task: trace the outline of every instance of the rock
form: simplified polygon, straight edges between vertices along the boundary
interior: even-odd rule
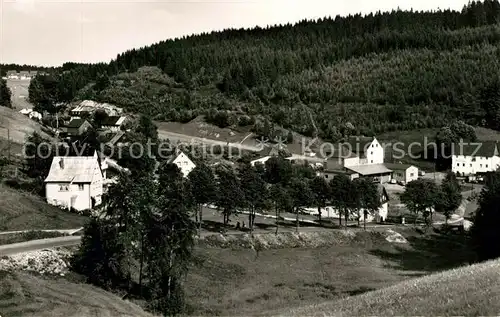
[[[400,234],[390,229],[388,229],[387,232],[386,240],[389,242],[394,243],[408,243],[408,241]]]

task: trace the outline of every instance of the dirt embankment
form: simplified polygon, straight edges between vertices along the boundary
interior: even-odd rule
[[[391,242],[398,243],[404,243],[405,239],[393,239],[395,232],[391,230],[383,231],[375,231],[349,230],[338,230],[322,232],[307,232],[301,233],[285,232],[277,234],[270,233],[249,235],[250,234],[232,235],[214,235],[208,236],[198,241],[200,246],[233,249],[248,249],[261,250],[272,249],[295,248],[314,248],[330,246],[340,246],[351,245],[368,246]]]

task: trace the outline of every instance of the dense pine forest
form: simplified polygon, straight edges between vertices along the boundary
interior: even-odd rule
[[[132,111],[146,113],[159,120],[188,121],[199,115],[220,126],[239,125],[262,125],[266,120],[307,135],[318,134],[325,139],[334,140],[348,134],[373,134],[390,131],[443,126],[453,119],[461,119],[470,124],[485,125],[487,112],[481,107],[484,87],[497,87],[500,74],[500,8],[499,0],[486,0],[482,2],[472,2],[459,12],[449,10],[428,12],[396,11],[363,15],[339,16],[265,28],[235,29],[189,36],[162,42],[120,54],[112,62],[91,65],[68,63],[54,70],[52,77],[33,80],[30,97],[33,102],[48,105],[47,101],[67,101],[92,98],[100,101],[120,104]],[[39,96],[46,90],[50,91],[51,97]]]

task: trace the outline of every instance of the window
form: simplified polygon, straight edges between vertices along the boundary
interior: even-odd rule
[[[480,164],[481,169],[482,168],[482,164]]]
[[[370,154],[373,155],[373,151],[371,151]]]
[[[414,173],[410,173],[410,177],[414,177]]]
[[[61,192],[67,191],[69,190],[69,186],[67,185],[59,185],[59,191],[63,191]]]
[[[488,164],[486,164],[485,167],[488,168]]]
[[[460,163],[457,163],[457,166],[460,166]]]
[[[373,163],[373,160],[371,160],[371,163]]]
[[[475,162],[476,160],[476,158],[474,156],[472,159],[472,162]]]
[[[84,189],[84,184],[78,184],[78,189],[79,191],[83,191]]]
[[[463,167],[465,167],[465,163],[463,163]]]
[[[470,164],[470,167],[472,167],[472,164]]]

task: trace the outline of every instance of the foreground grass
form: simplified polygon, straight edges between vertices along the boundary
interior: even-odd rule
[[[27,231],[29,232],[16,233],[0,235],[0,245],[4,245],[28,241],[40,239],[52,238],[59,237],[67,235],[56,231],[51,231],[47,232],[43,231]]]
[[[153,317],[139,307],[99,288],[84,284],[69,281],[63,278],[51,277],[37,277],[23,273],[9,273],[0,271],[0,312],[2,316],[17,317],[40,316],[63,317],[76,317],[87,316],[106,317],[110,316],[145,317]]]
[[[368,234],[348,245],[332,240],[331,246],[316,248],[288,248],[257,251],[246,249],[237,250],[213,248],[196,248],[196,262],[189,272],[185,287],[188,301],[191,307],[190,314],[194,316],[206,315],[255,316],[264,312],[323,303],[328,300],[332,301],[370,291],[384,288],[415,277],[458,266],[467,263],[467,255],[461,236],[430,233],[423,235],[412,229],[397,229],[409,240],[409,244],[392,244],[382,239],[372,239]]]
[[[55,229],[72,229],[82,227],[85,223],[87,218],[60,209],[54,206],[49,205],[40,197],[8,187],[8,186],[0,184],[0,231],[32,230]]]
[[[473,265],[403,282],[393,286],[342,300],[285,311],[276,315],[289,316],[364,316],[368,315],[379,316],[399,315],[414,316],[418,315],[439,316],[445,315],[452,316],[495,316],[500,312],[500,260]]]

